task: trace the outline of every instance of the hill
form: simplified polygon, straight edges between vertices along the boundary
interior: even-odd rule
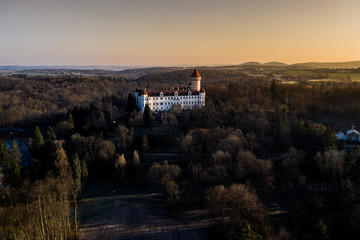
[[[314,68],[359,68],[360,66],[360,61],[350,61],[346,62],[316,62],[298,63],[290,65],[291,66],[295,67]]]

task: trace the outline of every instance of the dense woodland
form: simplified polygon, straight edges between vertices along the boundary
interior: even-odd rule
[[[345,79],[341,82],[308,83],[304,81],[289,86],[273,80],[273,74],[279,74],[279,69],[262,70],[263,77],[251,77],[245,73],[255,69],[229,70],[204,68],[200,70],[203,85],[206,90],[206,107],[189,111],[172,112],[154,116],[149,109],[142,113],[137,110],[132,92],[137,87],[158,88],[188,83],[191,69],[149,74],[136,79],[103,76],[83,77],[4,77],[0,78],[1,126],[23,127],[32,132],[29,147],[31,159],[27,165],[21,164],[21,155],[15,140],[12,145],[0,140],[1,191],[0,234],[6,239],[79,239],[77,209],[87,178],[113,178],[119,181],[128,181],[156,190],[168,211],[184,211],[188,208],[207,208],[214,218],[214,226],[208,229],[216,239],[358,239],[360,235],[360,147],[346,148],[343,142],[338,142],[334,135],[337,130],[345,130],[360,122],[360,84]],[[178,158],[167,161],[153,162],[149,152],[167,152],[180,154]],[[282,207],[282,214],[275,215],[271,213],[274,203]],[[323,77],[327,70],[309,70],[313,75]]]

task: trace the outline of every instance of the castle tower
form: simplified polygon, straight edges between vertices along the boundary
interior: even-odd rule
[[[195,69],[191,77],[191,89],[194,90],[200,91],[201,85],[201,77],[197,69]]]

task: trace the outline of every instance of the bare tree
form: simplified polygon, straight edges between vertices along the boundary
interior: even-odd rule
[[[124,176],[124,171],[126,164],[127,166],[126,160],[124,154],[119,155],[118,153],[118,155],[115,163],[115,167],[117,171],[118,175],[120,175],[122,180],[123,180]]]

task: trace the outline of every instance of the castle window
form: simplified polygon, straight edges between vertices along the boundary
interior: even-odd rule
[[[163,96],[163,92],[160,92],[160,96],[162,97]]]
[[[160,100],[163,100],[163,98],[160,98]]]
[[[178,92],[176,92],[175,91],[174,96],[178,96]]]

